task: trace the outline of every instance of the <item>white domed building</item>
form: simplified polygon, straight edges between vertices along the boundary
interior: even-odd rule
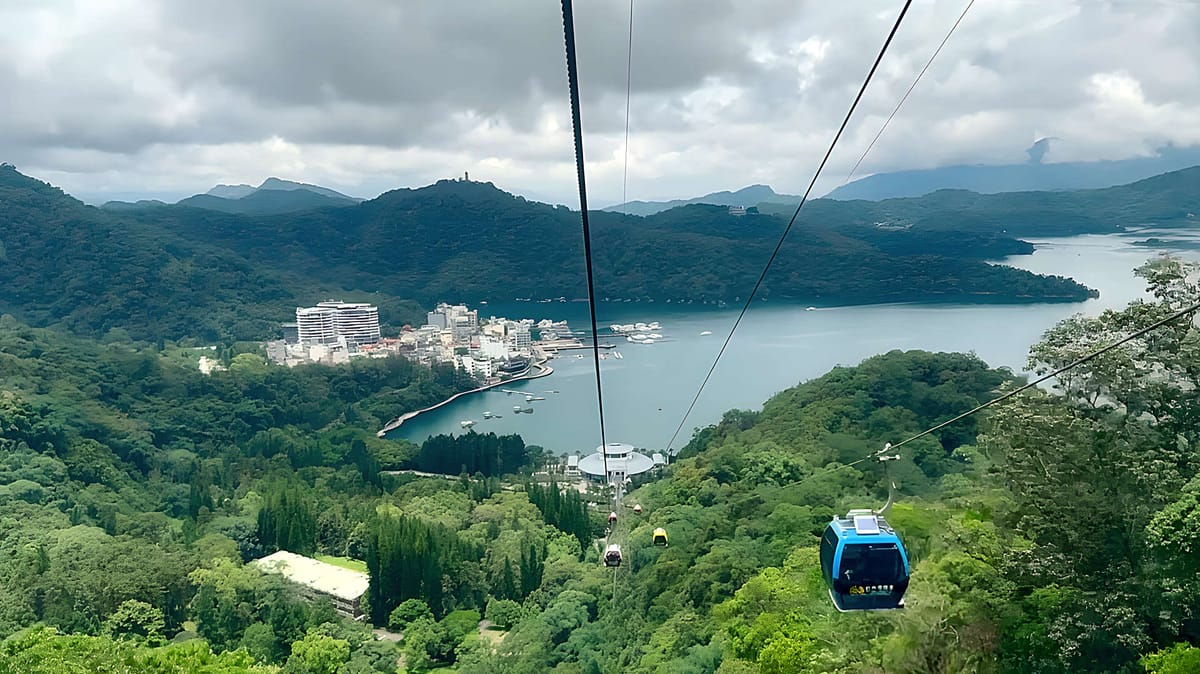
[[[622,483],[627,479],[653,470],[658,464],[651,458],[634,451],[634,446],[624,443],[611,442],[604,446],[598,447],[595,453],[579,460],[578,467],[580,474],[590,480],[601,483]],[[607,463],[608,477],[605,477],[605,463]]]

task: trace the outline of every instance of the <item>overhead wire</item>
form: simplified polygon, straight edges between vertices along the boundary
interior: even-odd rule
[[[634,0],[630,0],[629,7],[628,41],[627,52],[627,69],[625,123],[624,154],[622,185],[622,197],[621,201],[623,205],[628,203],[627,195],[629,145],[630,117],[631,87],[632,61],[632,47],[634,20]]]
[[[857,171],[860,166],[897,114],[909,96],[916,87],[971,8],[976,0],[969,0],[966,6],[912,83],[896,105],[887,119],[849,172],[842,184],[847,184]]]
[[[608,469],[602,383],[600,368],[599,346],[590,227],[588,214],[580,99],[579,94],[577,58],[574,29],[572,0],[562,0],[563,25],[569,90],[582,226],[593,351],[601,446],[601,453],[606,479],[610,476]]]
[[[665,452],[668,456],[679,434],[682,429],[746,313],[788,235],[834,150],[893,40],[911,5],[913,0],[906,0],[898,16],[822,160],[769,258],[711,366],[667,445]]]
[[[936,431],[1014,396],[1036,385],[1074,368],[1162,326],[1186,315],[1200,311],[1200,302],[1197,302],[1132,333],[1116,342],[1089,353],[1043,376],[1001,396],[981,404],[967,411],[908,438],[898,443],[885,445],[883,449],[873,453],[869,458],[877,457]]]

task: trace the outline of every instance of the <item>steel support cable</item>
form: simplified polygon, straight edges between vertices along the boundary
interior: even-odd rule
[[[847,184],[851,179],[874,146],[892,121],[931,65],[971,8],[975,0],[969,0],[966,6],[958,18],[900,100],[882,126],[854,165],[842,184]]]
[[[894,38],[913,0],[906,0],[898,16],[832,141],[794,213],[786,226],[739,314],[723,343],[715,359],[667,445],[665,453],[669,456],[675,441],[698,400],[746,313],[795,222],[841,137]]]
[[[606,481],[609,477],[601,376],[591,240],[588,215],[586,183],[578,79],[577,59],[573,21],[572,0],[562,0],[562,8],[568,81],[579,192],[591,328],[601,444],[601,454]]]
[[[1093,359],[1134,339],[1187,315],[1200,311],[1200,302],[1197,302],[1130,334],[1114,343],[1107,345],[1014,390],[982,404],[913,436],[895,444],[889,444],[861,461],[881,456],[919,438],[923,437],[998,403],[1014,396],[1034,386]]]
[[[634,19],[634,0],[630,0],[629,7],[628,41],[627,54],[627,81],[625,120],[624,158],[622,188],[622,205],[627,204],[627,189],[629,146],[631,88],[632,56],[632,43]]]

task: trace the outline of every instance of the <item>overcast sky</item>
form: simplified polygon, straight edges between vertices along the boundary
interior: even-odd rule
[[[0,0],[0,159],[89,200],[138,196],[181,197],[221,183],[260,183],[267,175],[318,183],[361,197],[463,174],[539,199],[577,206],[560,8],[551,0],[340,0]],[[1200,1],[979,0],[859,171],[865,173],[963,163],[1020,163],[1035,140],[1055,136],[1044,161],[1116,159],[1149,154],[1166,143],[1200,144]],[[787,193],[802,193],[902,3],[867,0],[638,0],[635,6],[628,199],[688,197],[760,182]],[[581,0],[576,9],[590,202],[598,206],[621,201],[629,2]],[[819,193],[838,185],[967,2],[917,0],[829,167]]]

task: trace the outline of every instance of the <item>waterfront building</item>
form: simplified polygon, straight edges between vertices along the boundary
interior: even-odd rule
[[[249,563],[266,573],[278,573],[297,585],[303,595],[310,599],[331,599],[337,613],[356,620],[364,615],[360,607],[361,599],[368,589],[369,581],[368,574],[352,570],[286,551],[279,551]]]
[[[651,458],[634,451],[633,445],[611,442],[606,445],[597,448],[596,452],[579,460],[578,469],[582,475],[593,481],[603,483],[623,483],[626,479],[649,472],[656,466]],[[607,463],[607,479],[604,471]]]
[[[507,338],[511,349],[519,352],[528,353],[531,348],[532,342],[529,327],[526,325],[519,324],[509,329]]]
[[[427,313],[427,323],[443,329],[453,329],[458,323],[458,319],[464,319],[472,333],[478,328],[478,311],[469,309],[464,305],[451,305],[444,303],[439,303],[433,312]]]
[[[334,310],[326,307],[312,307],[308,308],[296,308],[296,315],[298,342],[305,344],[319,344],[330,343],[336,340],[337,335],[335,327]]]
[[[516,376],[522,374],[530,368],[531,362],[529,358],[517,357],[504,362],[500,365],[498,369],[501,374],[512,376]]]
[[[461,356],[461,367],[469,374],[474,375],[480,378],[487,378],[492,376],[494,372],[493,364],[491,360],[484,358],[477,358],[467,355]]]
[[[347,343],[355,345],[378,342],[380,335],[378,309],[374,306],[363,303],[349,303],[337,301],[320,302],[316,307],[296,308],[297,342],[304,344],[328,344],[336,342],[339,337],[344,337]]]
[[[485,358],[492,360],[503,360],[509,358],[509,350],[506,344],[501,340],[484,335],[479,338],[478,349],[480,355]]]
[[[452,329],[453,339],[455,344],[469,344],[474,333],[475,329],[471,324],[469,317],[463,316],[455,316],[453,320]]]
[[[377,307],[364,303],[330,302],[319,303],[318,307],[334,309],[335,329],[338,336],[345,338],[348,343],[356,345],[374,343],[379,341],[381,334]]]

